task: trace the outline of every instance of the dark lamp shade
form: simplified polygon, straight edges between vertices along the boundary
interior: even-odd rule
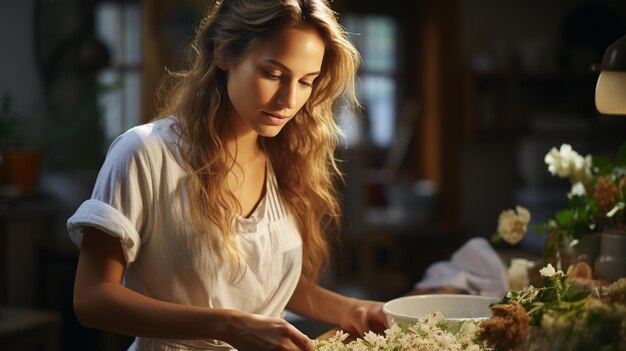
[[[601,113],[615,115],[626,115],[626,36],[624,36],[608,47],[604,55],[601,65],[595,65],[591,68],[596,71],[600,71],[596,87],[595,96],[595,102],[597,110]]]

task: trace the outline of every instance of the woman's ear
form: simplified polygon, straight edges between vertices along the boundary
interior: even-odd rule
[[[230,64],[226,63],[222,58],[216,58],[215,60],[216,66],[220,69],[224,71],[228,71]]]
[[[221,53],[221,46],[219,45],[214,45],[213,54],[213,55],[215,59],[215,63],[218,68],[227,72],[230,66],[226,61]]]

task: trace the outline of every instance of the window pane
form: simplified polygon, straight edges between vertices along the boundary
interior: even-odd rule
[[[366,115],[369,122],[370,136],[374,144],[380,147],[387,147],[391,142],[395,128],[395,117],[396,112],[395,103],[396,88],[394,80],[388,76],[376,75],[365,75],[362,79],[362,98],[365,103],[366,109]]]
[[[138,4],[122,4],[105,2],[98,5],[96,12],[96,32],[98,37],[107,47],[110,51],[112,64],[118,66],[139,65],[141,58],[141,10]]]
[[[123,13],[124,19],[124,65],[139,65],[141,61],[141,51],[142,47],[141,34],[141,28],[142,24],[141,11],[139,4],[125,4]]]
[[[96,12],[96,32],[98,39],[104,43],[108,49],[111,56],[111,63],[114,65],[119,65],[123,62],[122,51],[123,53],[122,42],[120,39],[122,24],[122,19],[120,15],[121,8],[119,4],[111,3],[102,3],[98,5]]]
[[[106,45],[110,52],[112,66],[99,73],[98,82],[100,86],[99,101],[104,117],[102,121],[106,136],[109,141],[131,127],[139,123],[141,94],[141,77],[140,73],[141,53],[141,11],[139,3],[129,3],[103,2],[98,5],[96,12],[96,32],[99,39]]]
[[[394,23],[392,19],[387,17],[367,17],[365,24],[366,24],[364,36],[366,37],[366,42],[365,55],[368,60],[364,60],[364,68],[369,71],[375,71],[389,73],[393,73],[395,69],[396,36]]]
[[[396,122],[397,83],[395,79],[397,57],[397,29],[395,21],[391,17],[372,15],[360,15],[348,14],[344,19],[343,24],[350,33],[350,37],[362,56],[363,61],[360,74],[361,83],[357,87],[357,93],[365,109],[364,113],[368,120],[367,135],[374,145],[384,148],[388,147],[392,140]],[[352,123],[350,128],[358,130]],[[351,131],[344,131],[347,135]]]
[[[104,123],[105,135],[108,141],[112,141],[117,136],[128,129],[138,124],[139,120],[141,86],[141,78],[139,72],[129,72],[122,74],[118,71],[113,69],[109,69],[101,72],[98,79],[101,87],[101,92],[99,95],[99,103],[104,117],[102,122]]]

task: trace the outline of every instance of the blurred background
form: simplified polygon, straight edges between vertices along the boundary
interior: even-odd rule
[[[528,208],[537,224],[565,205],[570,184],[549,174],[543,158],[550,149],[569,142],[580,154],[596,153],[613,155],[626,134],[626,117],[601,116],[594,107],[594,92],[597,76],[589,66],[601,62],[605,48],[626,33],[626,3],[622,0],[498,0],[336,0],[331,3],[362,55],[363,63],[359,73],[358,93],[364,109],[338,108],[337,115],[347,137],[338,152],[347,179],[342,189],[346,223],[338,241],[333,241],[334,257],[322,284],[350,295],[386,300],[411,292],[430,264],[446,258],[471,237],[492,237],[501,211],[519,204]],[[128,128],[153,118],[156,85],[167,70],[185,68],[184,55],[208,3],[198,0],[2,0],[0,8],[0,236],[0,345],[21,345],[11,349],[121,350],[130,342],[128,337],[82,328],[75,321],[71,306],[72,283],[78,252],[66,236],[65,221],[88,196],[111,139]],[[540,233],[528,235],[520,245],[498,249],[521,251],[515,255],[538,255],[544,239]]]

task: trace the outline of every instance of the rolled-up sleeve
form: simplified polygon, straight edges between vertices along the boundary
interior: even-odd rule
[[[135,130],[131,130],[116,139],[110,147],[103,165],[99,173],[90,199],[82,203],[74,214],[67,220],[68,235],[79,248],[82,242],[85,226],[94,227],[120,240],[127,267],[135,260],[139,253],[142,243],[148,239],[153,213],[153,176],[148,149],[143,140],[142,135]]]

